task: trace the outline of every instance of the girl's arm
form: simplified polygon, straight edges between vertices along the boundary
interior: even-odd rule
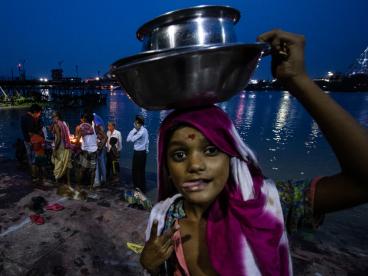
[[[335,211],[355,206],[356,205],[368,202],[368,137],[367,130],[360,125],[357,121],[330,97],[326,94],[311,80],[304,76],[290,81],[287,85],[291,92],[302,104],[308,111],[318,124],[325,137],[331,146],[338,160],[341,167],[341,172],[332,176],[322,178],[317,184],[314,202],[314,213],[323,213]]]
[[[330,212],[352,207],[356,205],[368,202],[368,135],[367,130],[363,127],[349,114],[331,98],[322,91],[307,75],[304,68],[304,49],[305,41],[303,36],[292,34],[279,30],[275,30],[270,32],[262,34],[258,39],[261,41],[269,42],[274,50],[272,61],[272,72],[274,76],[284,83],[292,95],[296,97],[316,121],[333,150],[341,166],[341,172],[333,176],[325,177],[318,181],[314,199],[314,214]],[[279,52],[286,53],[286,55],[280,55]]]

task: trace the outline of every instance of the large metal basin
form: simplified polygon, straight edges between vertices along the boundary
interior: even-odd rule
[[[219,102],[226,101],[238,92],[244,89],[257,65],[260,57],[266,45],[262,43],[254,44],[237,44],[217,45],[198,47],[186,47],[181,49],[153,52],[130,57],[120,60],[112,67],[111,74],[118,79],[122,86],[136,104],[148,110],[174,109],[185,108],[192,106],[206,105]]]
[[[224,6],[199,6],[180,10],[167,13],[156,18],[146,23],[139,28],[137,32],[137,38],[143,42],[142,50],[144,51],[174,48],[186,46],[201,46],[215,44],[220,44],[233,43],[237,42],[234,25],[238,22],[240,15],[239,11],[230,7]]]

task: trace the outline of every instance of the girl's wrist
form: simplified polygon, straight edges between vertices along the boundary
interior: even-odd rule
[[[323,94],[322,91],[315,82],[311,79],[310,79],[308,75],[300,75],[291,79],[286,83],[285,84],[285,88],[295,97],[300,101],[304,101],[311,98],[314,98]]]
[[[286,81],[285,82],[285,86],[290,90],[297,89],[301,87],[301,86],[305,86],[307,83],[311,83],[313,82],[306,73],[302,73],[304,74],[299,74],[291,77]]]
[[[143,261],[142,263],[142,255],[140,261],[142,267],[143,267],[145,271],[149,273],[151,275],[158,275],[159,271],[159,266],[157,267],[153,267],[149,265],[148,265]]]

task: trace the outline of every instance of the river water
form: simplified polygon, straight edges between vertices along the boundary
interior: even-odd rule
[[[219,104],[230,116],[244,141],[254,150],[266,175],[274,179],[286,179],[295,178],[299,179],[310,178],[314,176],[332,174],[339,171],[339,165],[331,149],[317,125],[296,99],[286,92],[282,91],[259,91],[255,92],[243,92],[226,102]],[[130,101],[126,94],[119,90],[108,92],[107,104],[97,107],[93,110],[106,121],[112,120],[117,123],[117,129],[121,131],[124,140],[128,133],[133,128],[133,121],[136,114],[142,114],[145,118],[147,128],[149,132],[150,144],[147,166],[147,171],[156,172],[156,148],[158,127],[168,112],[151,112],[140,108]],[[0,109],[0,157],[14,158],[14,151],[12,145],[21,134],[19,123],[20,117],[27,109],[16,108],[14,109]],[[368,127],[368,92],[340,93],[328,93],[347,110],[363,125]],[[71,133],[79,121],[83,108],[72,107],[61,110],[62,114],[71,127]],[[123,148],[121,156],[121,166],[131,168],[132,146],[123,141]],[[51,107],[47,107],[43,115],[45,122],[50,122]]]

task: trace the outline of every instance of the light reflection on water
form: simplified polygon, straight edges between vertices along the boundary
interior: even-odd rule
[[[362,108],[358,117],[358,120],[363,123],[363,124],[368,125],[368,93],[366,93],[362,102],[363,102],[363,106],[367,107],[366,108]]]
[[[308,149],[307,154],[309,154],[311,150],[316,149],[317,139],[321,137],[322,133],[321,133],[317,123],[313,120],[310,127],[311,128],[306,142],[304,143],[307,149]]]
[[[317,125],[302,107],[298,101],[287,92],[276,91],[272,92],[253,92],[241,93],[227,102],[217,104],[229,114],[244,141],[254,150],[266,175],[276,179],[297,178],[310,178],[316,175],[332,174],[338,172],[339,166],[330,147],[327,143]],[[139,113],[144,116],[150,137],[150,151],[148,157],[147,170],[154,172],[156,168],[156,150],[158,126],[167,115],[169,111],[152,112],[142,109],[133,104],[122,91],[114,91],[109,94],[108,105],[97,107],[94,111],[106,121],[114,121],[123,136],[123,146],[121,162],[122,166],[131,168],[132,146],[127,144],[124,139],[133,126],[134,116]],[[20,116],[25,113],[25,109],[0,109],[0,156],[14,157],[12,145],[17,137],[21,137],[19,126]],[[368,126],[368,93],[329,93],[343,106],[363,125]],[[61,109],[62,114],[70,125],[73,133],[84,108],[74,108]],[[52,108],[47,108],[44,113],[46,117],[50,118]],[[50,119],[44,120],[50,123]]]

